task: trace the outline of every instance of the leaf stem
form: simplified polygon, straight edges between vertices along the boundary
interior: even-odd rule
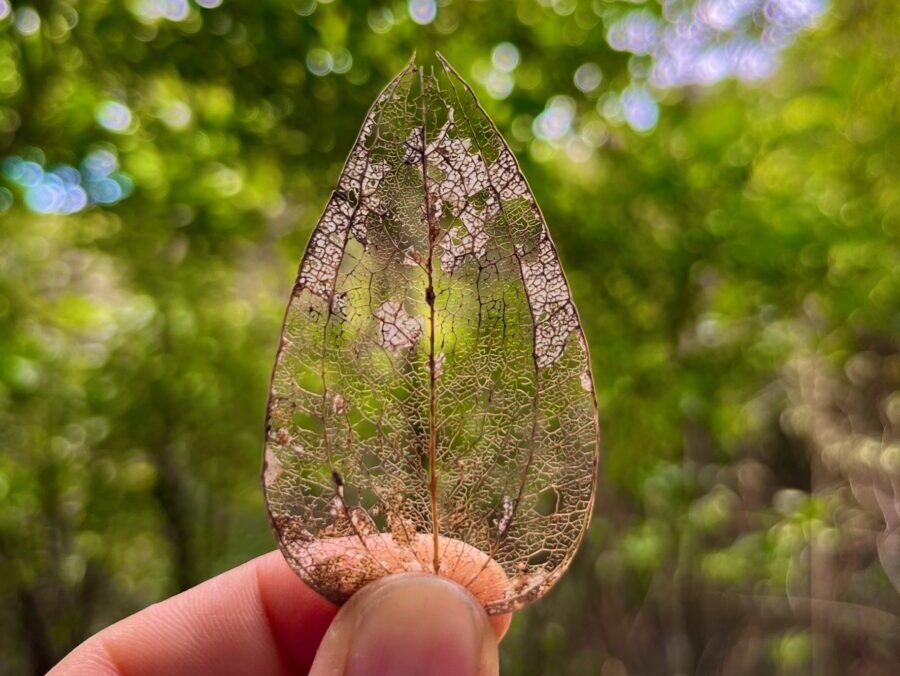
[[[429,483],[433,545],[433,565],[435,574],[440,573],[439,531],[440,525],[437,496],[438,490],[438,480],[436,464],[436,377],[435,350],[435,295],[433,283],[433,263],[435,240],[435,226],[433,222],[428,180],[426,149],[427,149],[427,98],[424,71],[424,66],[419,67],[422,107],[421,150],[425,214],[428,231],[428,254],[426,270],[428,279],[428,286],[426,290],[426,301],[429,306],[429,437],[428,441]]]

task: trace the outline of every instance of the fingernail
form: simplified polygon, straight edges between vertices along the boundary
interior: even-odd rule
[[[452,581],[434,575],[403,574],[384,578],[363,589],[342,608],[320,647],[311,675],[346,676],[492,676],[498,673],[496,636],[483,609],[467,591]]]

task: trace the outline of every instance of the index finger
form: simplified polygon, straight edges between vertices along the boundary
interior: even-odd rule
[[[259,676],[306,673],[311,665],[318,645],[338,609],[304,584],[289,567],[280,552],[276,551],[257,558],[174,597],[154,605],[109,627],[80,645],[52,670],[47,676],[106,676],[207,675],[251,674]]]

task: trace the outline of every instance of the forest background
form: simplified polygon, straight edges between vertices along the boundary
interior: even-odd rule
[[[283,312],[301,253],[370,102],[413,53],[443,52],[472,85],[517,155],[550,224],[590,342],[601,414],[603,457],[595,519],[570,574],[544,600],[519,614],[502,646],[503,674],[745,674],[888,675],[900,670],[900,3],[889,0],[423,0],[384,2],[305,0],[0,0],[0,675],[40,674],[92,631],[274,547],[258,482],[267,387]]]

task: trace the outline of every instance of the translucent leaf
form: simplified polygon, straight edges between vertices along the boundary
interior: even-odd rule
[[[591,512],[598,447],[596,409],[587,348],[563,272],[538,207],[510,149],[460,77],[441,58],[437,71],[410,63],[375,100],[304,255],[287,312],[271,386],[263,478],[270,515],[283,552],[296,572],[311,586],[338,604],[375,577],[402,571],[428,571],[451,577],[471,590],[492,614],[517,609],[542,595],[566,569],[582,537]]]

